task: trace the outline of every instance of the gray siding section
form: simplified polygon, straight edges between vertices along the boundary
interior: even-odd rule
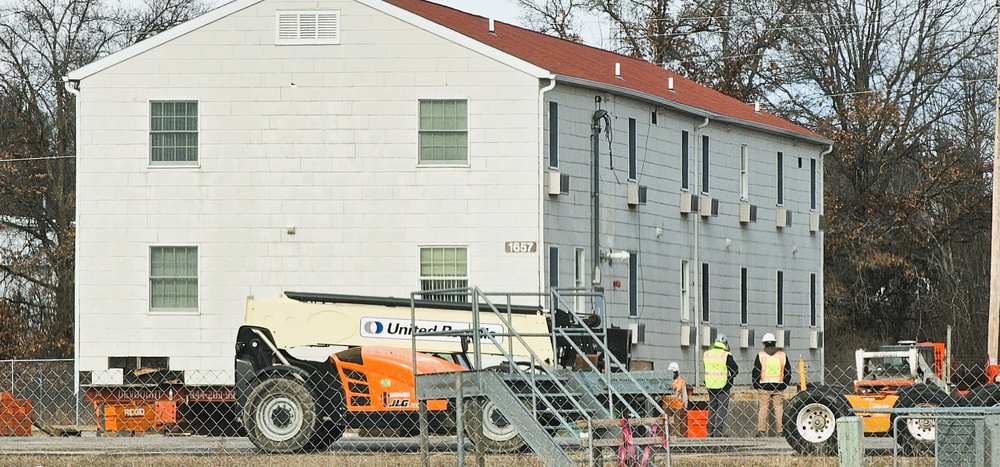
[[[821,363],[821,349],[809,350],[810,329],[810,273],[817,273],[817,301],[822,304],[822,232],[810,232],[810,158],[819,159],[823,147],[726,123],[711,121],[701,129],[704,119],[659,108],[655,104],[562,83],[545,97],[559,103],[559,172],[570,176],[570,194],[548,196],[544,202],[544,242],[569,252],[578,247],[587,248],[588,283],[592,278],[592,166],[591,119],[598,105],[612,116],[613,143],[609,143],[602,130],[600,146],[600,249],[626,250],[638,254],[638,318],[628,318],[629,265],[626,261],[600,262],[611,325],[622,327],[638,324],[645,325],[645,341],[633,347],[633,360],[653,361],[655,368],[665,368],[670,361],[678,361],[690,379],[698,370],[703,347],[692,342],[690,346],[680,345],[681,326],[710,327],[729,336],[730,346],[744,373],[738,381],[749,382],[749,372],[764,332],[790,331],[786,349],[793,359],[800,354],[810,362]],[[681,213],[681,131],[689,131],[691,193],[701,195],[702,137],[709,136],[710,188],[707,195],[719,201],[718,216]],[[637,119],[637,182],[647,187],[648,203],[631,207],[627,202],[629,141],[628,118]],[[758,207],[756,223],[739,222],[741,145],[748,146],[749,202]],[[792,213],[792,226],[777,229],[777,152],[784,153],[784,207]],[[709,321],[701,324],[702,263],[710,264]],[[681,261],[689,261],[691,278],[689,312],[682,312],[680,277]],[[740,326],[741,292],[740,270],[748,268],[748,326]],[[560,284],[572,284],[574,261],[572,254],[560,254]],[[777,273],[784,271],[784,326],[777,328]],[[751,329],[756,336],[747,349],[740,348],[741,329]],[[818,325],[822,326],[822,309],[820,305]],[[655,109],[657,124],[651,123]]]

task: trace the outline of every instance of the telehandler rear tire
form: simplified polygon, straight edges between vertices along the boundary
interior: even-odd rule
[[[514,426],[509,423],[492,401],[484,398],[467,399],[464,411],[463,420],[465,424],[465,433],[476,446],[489,453],[511,453],[518,452],[523,449],[525,445],[524,441]]]
[[[253,388],[248,397],[244,415],[244,421],[248,438],[259,448],[268,453],[295,453],[308,449],[317,427],[317,419],[314,400],[308,389],[300,382],[279,377],[268,379]]]
[[[913,414],[903,415],[894,414],[892,415],[893,425],[896,430],[896,440],[905,456],[933,455],[935,447],[936,431],[936,419],[929,417],[922,418]],[[947,407],[955,405],[953,399],[936,387],[922,384],[918,384],[899,391],[894,408]]]
[[[843,393],[846,389],[831,387],[816,387],[797,394],[786,404],[783,413],[783,434],[789,445],[797,452],[802,455],[832,456],[837,454],[836,419],[848,415],[851,409]]]
[[[305,451],[314,452],[318,452],[328,450],[329,446],[341,438],[344,432],[344,427],[332,421],[320,421],[310,441],[304,448]]]
[[[970,394],[961,399],[962,405],[969,407],[993,407],[1000,406],[1000,384],[988,384],[972,390]]]

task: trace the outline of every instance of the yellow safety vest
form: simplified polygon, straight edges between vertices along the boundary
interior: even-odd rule
[[[771,355],[764,351],[760,351],[758,358],[761,366],[760,383],[765,384],[771,383],[776,384],[782,383],[784,378],[784,370],[786,359],[784,351],[777,351],[775,354]]]
[[[727,363],[729,352],[722,348],[714,347],[704,353],[705,384],[707,389],[721,389],[725,387],[728,379]]]

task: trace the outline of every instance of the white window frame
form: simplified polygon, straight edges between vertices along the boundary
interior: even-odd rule
[[[639,286],[638,288],[639,274],[638,253],[634,252],[629,252],[629,282],[628,287],[629,304],[628,309],[630,318],[635,318],[639,317]]]
[[[584,313],[586,305],[586,296],[581,293],[586,286],[586,250],[583,248],[576,248],[574,254],[575,259],[574,270],[574,286],[575,290],[574,305],[576,313]]]
[[[680,273],[679,287],[681,320],[683,322],[688,322],[691,320],[690,293],[690,263],[686,260],[681,260],[679,269]]]
[[[444,288],[461,288],[468,287],[469,279],[469,247],[466,245],[422,245],[418,247],[418,266],[417,270],[418,276],[418,290],[436,290],[424,287],[424,281],[450,281],[456,283]],[[424,250],[436,250],[452,249],[459,250],[464,250],[465,256],[465,268],[464,275],[455,274],[453,275],[425,275],[423,268],[424,264],[423,257]],[[445,297],[425,296],[421,297],[425,299],[447,301],[458,301],[465,302],[469,300],[466,296]],[[465,284],[457,284],[463,282]]]
[[[740,199],[743,201],[749,201],[749,157],[748,148],[746,144],[741,145],[740,162]]]
[[[148,269],[147,274],[148,281],[147,286],[148,313],[152,314],[200,314],[200,308],[201,292],[200,294],[201,263],[200,256],[201,252],[199,246],[194,244],[155,244],[150,246],[148,250],[147,265]],[[153,298],[153,283],[155,279],[164,279],[168,277],[153,277],[153,260],[154,250],[161,248],[177,248],[194,249],[196,262],[194,279],[196,280],[195,289],[196,294],[194,307],[154,307]]]
[[[469,99],[463,98],[429,98],[417,100],[417,162],[419,167],[468,167],[470,164],[471,145],[470,138],[470,110]],[[422,118],[421,107],[424,102],[463,102],[465,105],[465,128],[461,130],[449,129],[438,129],[430,128],[424,129],[422,126]],[[465,137],[465,150],[464,159],[446,160],[423,160],[422,153],[423,146],[421,142],[422,135],[432,133],[464,133]]]
[[[201,112],[201,108],[200,101],[195,99],[149,99],[147,107],[147,120],[148,148],[147,163],[149,167],[159,168],[166,167],[199,167],[202,155],[200,150],[201,138],[200,125],[202,120],[200,116]],[[195,118],[196,126],[195,130],[168,131],[154,130],[153,118],[154,120],[153,109],[154,104],[164,104],[166,103],[193,103],[196,107],[194,118]],[[156,161],[153,159],[154,145],[154,134],[168,134],[166,133],[183,134],[194,134],[197,141],[194,147],[196,157],[194,161]]]

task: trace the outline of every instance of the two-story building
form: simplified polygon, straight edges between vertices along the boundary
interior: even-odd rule
[[[818,367],[822,358],[823,298],[822,166],[829,139],[649,63],[418,0],[238,0],[71,73],[66,84],[76,94],[78,126],[77,367],[87,381],[120,382],[122,369],[153,364],[184,372],[188,384],[232,383],[232,346],[247,295],[270,296],[289,290],[404,297],[416,290],[472,285],[491,291],[544,291],[554,287],[604,290],[611,325],[632,329],[634,366],[662,368],[677,360],[691,379],[699,367],[701,353],[718,332],[727,334],[738,362],[748,369],[764,332],[773,332],[792,357],[801,354]]]

